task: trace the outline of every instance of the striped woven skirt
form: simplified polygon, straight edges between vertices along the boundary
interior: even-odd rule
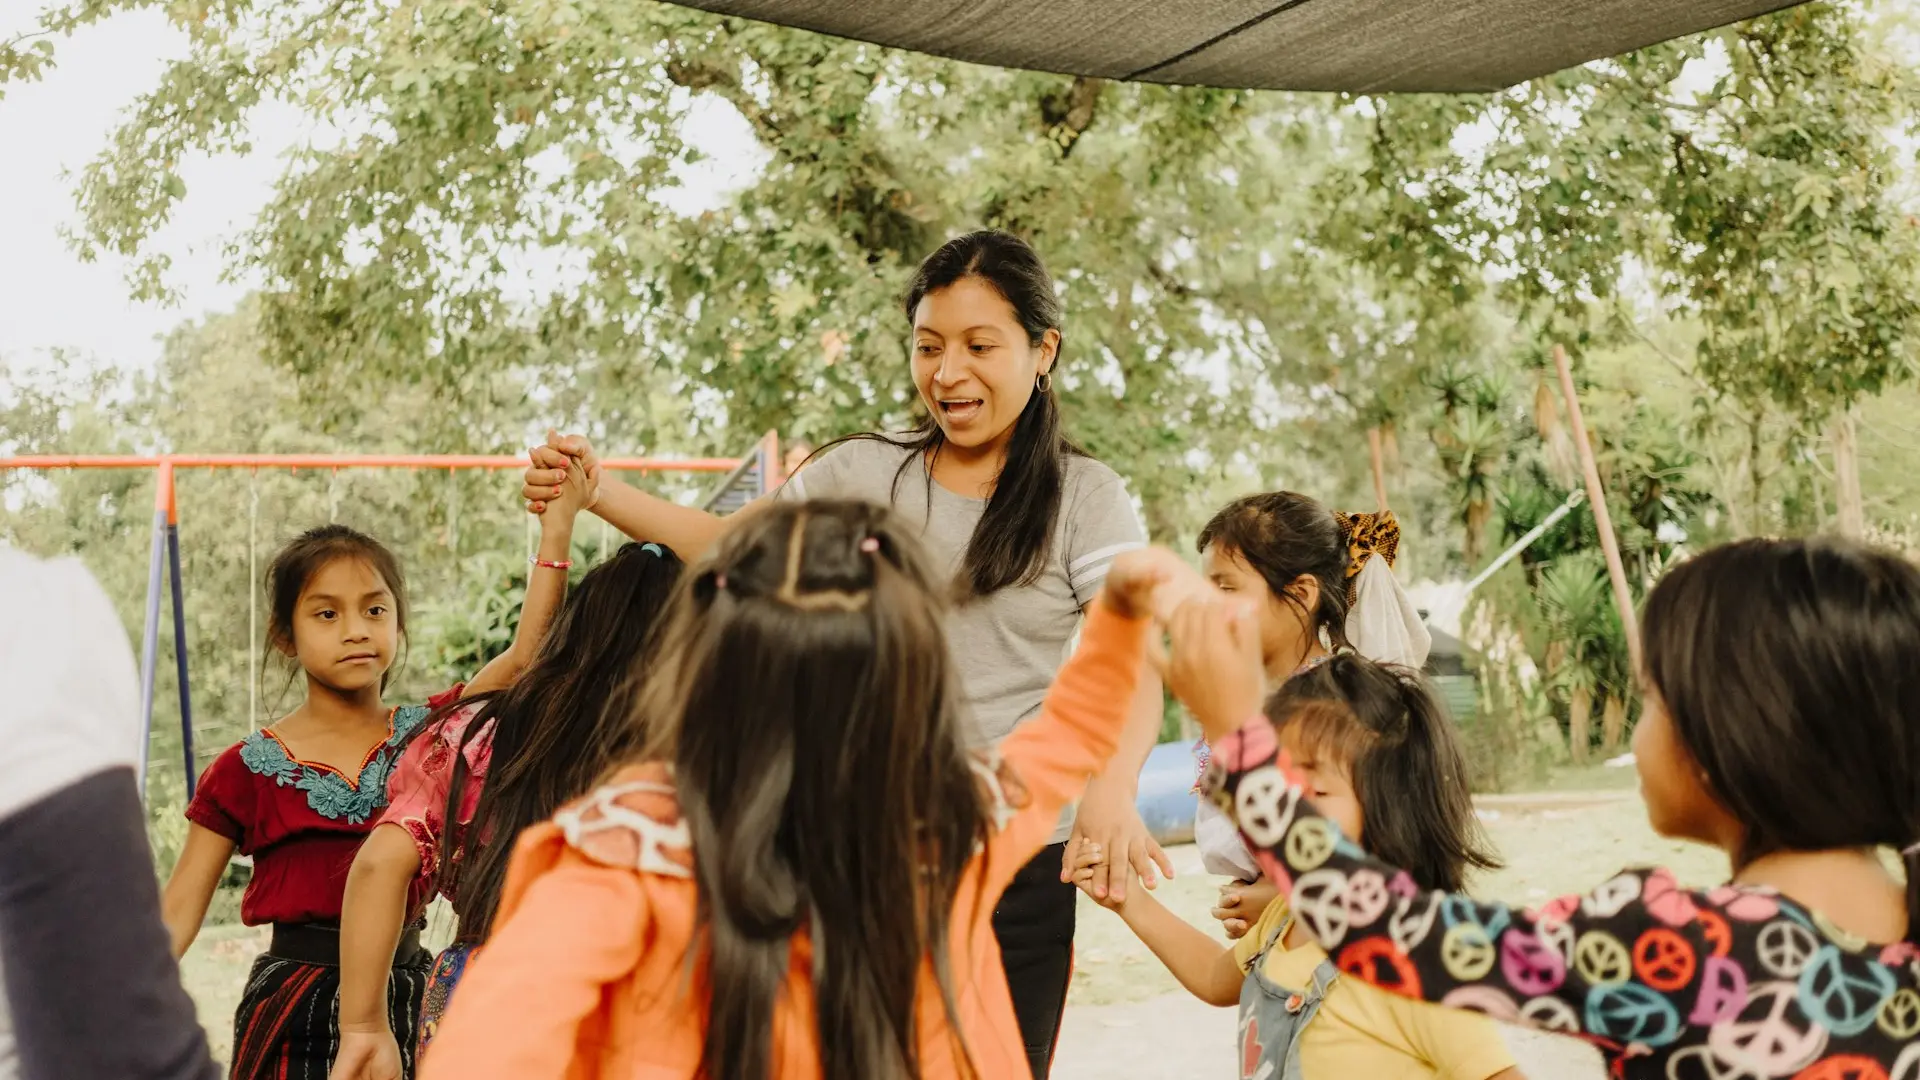
[[[326,1080],[339,1045],[338,1015],[340,982],[338,965],[285,958],[269,952],[256,958],[236,1013],[231,1080]],[[415,946],[414,953],[396,961],[388,983],[388,1020],[400,1048],[406,1077],[413,1076],[416,1026],[423,1000],[431,954]]]

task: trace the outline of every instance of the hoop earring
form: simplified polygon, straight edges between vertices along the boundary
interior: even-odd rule
[[[1053,382],[1051,373],[1047,372],[1036,377],[1035,384],[1035,389],[1038,393],[1045,394],[1050,392]]]

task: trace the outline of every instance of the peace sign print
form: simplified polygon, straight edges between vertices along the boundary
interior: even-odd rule
[[[1576,932],[1571,924],[1562,922],[1540,922],[1537,932],[1542,942],[1555,951],[1568,967],[1574,963]]]
[[[1692,922],[1700,912],[1689,895],[1679,885],[1669,870],[1657,869],[1647,876],[1643,896],[1644,905],[1653,917],[1671,927],[1680,927]]]
[[[1581,907],[1587,914],[1596,918],[1610,918],[1616,915],[1629,904],[1640,897],[1642,890],[1640,878],[1631,873],[1622,873],[1593,891],[1583,899]]]
[[[1776,921],[1770,923],[1761,930],[1756,945],[1756,951],[1762,967],[1770,974],[1783,979],[1798,979],[1819,947],[1818,940],[1811,931],[1794,922]]]
[[[1336,965],[1342,972],[1367,982],[1381,989],[1415,1000],[1423,1000],[1419,975],[1411,959],[1396,949],[1391,942],[1375,937],[1361,939],[1346,947],[1339,955]]]
[[[1290,900],[1293,913],[1315,938],[1324,943],[1336,942],[1343,939],[1349,927],[1345,895],[1347,886],[1346,876],[1334,869],[1319,869],[1303,875],[1296,884]]]
[[[1729,955],[1732,945],[1732,933],[1731,928],[1725,918],[1715,912],[1703,910],[1698,913],[1696,920],[1706,941],[1711,946],[1711,954],[1716,957],[1725,957]]]
[[[1476,982],[1492,971],[1496,961],[1496,951],[1485,931],[1477,923],[1457,923],[1445,932],[1442,943],[1442,963],[1452,977],[1461,982]]]
[[[1657,927],[1645,932],[1636,942],[1633,949],[1633,967],[1641,982],[1658,991],[1669,993],[1682,989],[1692,981],[1697,965],[1697,959],[1692,945],[1678,933],[1669,929]]]
[[[1796,1006],[1797,988],[1789,982],[1766,983],[1751,990],[1747,1003],[1735,1015],[1708,1030],[1708,1044],[1720,1058],[1765,1077],[1789,1076],[1818,1059],[1829,1039],[1828,1028],[1807,1021]]]
[[[1857,953],[1863,952],[1868,946],[1866,939],[1839,927],[1819,911],[1811,911],[1810,915],[1815,927],[1833,943],[1848,952]]]
[[[1797,1074],[1793,1080],[1888,1080],[1888,1074],[1875,1060],[1861,1055],[1837,1055],[1818,1062]]]
[[[1626,983],[1632,975],[1632,959],[1627,947],[1611,934],[1601,930],[1591,930],[1580,937],[1575,945],[1574,967],[1589,984],[1597,987]]]
[[[1620,985],[1598,987],[1587,996],[1585,1010],[1586,1027],[1589,1032],[1624,1043],[1638,1043],[1650,1047],[1665,1046],[1677,1039],[1682,1029],[1679,1013],[1665,997],[1648,987],[1627,983]]]
[[[1710,890],[1707,895],[1709,902],[1719,907],[1731,919],[1744,922],[1763,922],[1773,918],[1782,910],[1774,897],[1758,890],[1730,885],[1722,885]]]
[[[1393,900],[1385,878],[1374,870],[1360,869],[1349,875],[1346,902],[1351,925],[1367,926],[1379,919]]]
[[[1312,871],[1325,864],[1332,855],[1336,839],[1336,831],[1325,819],[1314,817],[1303,817],[1294,821],[1287,833],[1284,848],[1287,861],[1292,868],[1300,872]]]
[[[1482,929],[1489,940],[1495,940],[1513,922],[1509,912],[1504,906],[1492,906],[1483,908],[1468,897],[1457,894],[1445,894],[1441,901],[1441,911],[1445,926],[1450,928],[1462,924],[1473,925]]]
[[[1518,927],[1507,932],[1501,940],[1501,967],[1506,980],[1516,990],[1529,998],[1551,993],[1565,982],[1567,962],[1536,933],[1529,933]]]
[[[1920,1080],[1920,1042],[1905,1047],[1895,1062],[1890,1080]]]
[[[1666,1072],[1667,1080],[1773,1080],[1773,1078],[1759,1074],[1723,1059],[1707,1046],[1695,1045],[1680,1049],[1669,1057]]]
[[[1411,904],[1403,904],[1390,919],[1388,929],[1393,945],[1402,952],[1409,954],[1427,939],[1438,917],[1439,905],[1431,902],[1423,904],[1415,902]]]
[[[1579,1019],[1572,1006],[1562,999],[1555,997],[1536,997],[1525,1004],[1520,1011],[1520,1022],[1545,1031],[1573,1034],[1580,1032]]]
[[[1701,984],[1689,1021],[1697,1026],[1708,1027],[1738,1014],[1747,1002],[1748,996],[1746,971],[1736,962],[1726,957],[1710,956],[1703,961]]]
[[[1300,791],[1291,785],[1279,770],[1271,766],[1263,766],[1244,775],[1235,791],[1235,816],[1242,830],[1256,847],[1269,848],[1280,842],[1293,818],[1300,798]]]
[[[1847,1037],[1859,1035],[1872,1026],[1881,1009],[1897,988],[1895,978],[1889,970],[1872,963],[1849,963],[1836,947],[1829,945],[1821,948],[1800,978],[1798,990],[1801,1007],[1811,1019],[1826,1026],[1836,1034]]]
[[[1445,1007],[1481,1013],[1497,1021],[1511,1023],[1519,1018],[1519,1010],[1515,1001],[1504,991],[1490,986],[1477,985],[1459,987],[1447,994],[1439,1003]]]
[[[1895,993],[1882,1005],[1876,1021],[1882,1031],[1897,1042],[1907,1042],[1920,1036],[1920,994],[1911,989],[1902,988]]]

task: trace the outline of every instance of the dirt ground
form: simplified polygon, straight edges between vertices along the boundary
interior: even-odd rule
[[[1077,940],[1076,969],[1053,1077],[1059,1080],[1199,1080],[1233,1077],[1234,1010],[1208,1007],[1189,996],[1114,915],[1083,898]],[[1525,905],[1597,885],[1624,865],[1667,864],[1686,883],[1710,884],[1726,878],[1725,861],[1716,853],[1659,839],[1647,827],[1639,799],[1629,790],[1588,794],[1560,792],[1483,800],[1482,817],[1508,869],[1481,876],[1471,888],[1477,895]],[[263,931],[214,926],[203,933],[183,962],[184,975],[218,1055],[224,1060],[232,1044],[232,1014],[252,959],[266,942]],[[1588,1047],[1569,1040],[1516,1031],[1510,1034],[1521,1069],[1533,1080],[1601,1080],[1599,1059]],[[1162,901],[1198,925],[1211,927],[1207,914],[1219,880],[1206,876],[1192,847],[1173,848],[1176,878],[1160,887]],[[444,935],[448,920],[442,912],[433,918],[429,937]]]

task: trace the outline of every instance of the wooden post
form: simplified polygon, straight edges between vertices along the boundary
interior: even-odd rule
[[[1377,425],[1369,428],[1368,434],[1370,450],[1372,479],[1377,501],[1377,511],[1384,513],[1388,508],[1388,503],[1384,478],[1384,467],[1381,431]]]
[[[1865,533],[1864,510],[1858,466],[1856,415],[1849,404],[1836,416],[1832,435],[1836,489],[1838,528],[1843,535],[1858,538]]]
[[[1634,672],[1641,671],[1641,648],[1631,596],[1591,444],[1586,431],[1566,350],[1557,343],[1553,348],[1553,356],[1569,415],[1569,425],[1582,468],[1589,504],[1593,512],[1615,600],[1621,619]]]

